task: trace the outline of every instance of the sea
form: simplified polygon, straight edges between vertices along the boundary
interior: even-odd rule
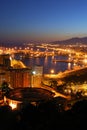
[[[67,70],[71,70],[73,67],[74,66],[73,63],[61,62],[56,62],[58,61],[54,62],[53,59],[60,60],[68,60],[69,57],[66,55],[59,55],[51,56],[39,57],[35,57],[21,58],[23,59],[18,58],[18,54],[16,58],[21,60],[27,67],[33,67],[39,65],[43,67],[43,73],[46,74],[50,74],[52,69],[54,72],[54,74],[58,74],[59,72],[63,72]]]
[[[59,62],[53,62],[53,60],[54,58],[60,60],[66,60],[69,58],[66,56],[57,56],[51,57],[53,56],[49,56],[45,57],[36,57],[38,58],[35,57],[22,59],[22,61],[25,65],[29,67],[33,67],[38,65],[43,66],[43,73],[46,74],[50,74],[51,72],[52,69],[56,75],[57,74],[60,72],[63,72],[67,70],[71,70],[73,67],[73,63]]]

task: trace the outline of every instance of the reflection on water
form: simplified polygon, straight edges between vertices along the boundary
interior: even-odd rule
[[[39,65],[40,64],[40,60],[37,56],[36,60],[36,64]]]
[[[26,64],[24,65],[32,67],[36,65],[40,65],[43,66],[43,72],[46,73],[51,73],[52,68],[56,74],[61,71],[63,72],[63,71],[72,69],[73,65],[73,63],[59,62],[53,62],[53,60],[54,58],[60,60],[67,60],[68,58],[68,56],[53,56],[55,57],[51,56],[47,57],[48,56],[44,57],[40,57],[34,58],[35,57],[21,60]]]
[[[71,63],[68,63],[68,70],[71,70]]]

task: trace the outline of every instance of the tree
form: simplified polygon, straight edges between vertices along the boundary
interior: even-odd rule
[[[57,88],[58,83],[57,82],[56,80],[51,80],[50,83],[52,88]]]
[[[5,81],[3,81],[1,85],[1,89],[3,94],[6,95],[9,91],[8,83]]]

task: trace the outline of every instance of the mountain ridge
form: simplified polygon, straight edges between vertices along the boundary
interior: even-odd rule
[[[73,44],[87,44],[87,37],[74,37],[72,38],[64,40],[54,41],[47,42],[50,44],[61,44],[62,46],[62,44],[66,45]],[[28,45],[26,41],[26,43],[22,42],[0,42],[0,46],[3,47],[15,47],[15,46],[19,47],[23,47]],[[30,45],[31,43],[34,44],[39,44],[42,42],[38,41],[30,41]],[[43,43],[44,43],[44,42],[43,41]],[[45,43],[46,43],[46,42],[45,41]]]
[[[56,41],[54,41],[50,43],[61,44],[78,44],[76,43],[81,44],[87,44],[87,37],[81,37],[83,38],[78,37],[74,37],[66,40]]]

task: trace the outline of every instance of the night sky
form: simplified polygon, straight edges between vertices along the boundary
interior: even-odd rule
[[[21,41],[38,40],[42,40],[51,41],[67,39],[73,37],[80,37],[87,36],[87,0],[0,0],[0,41]]]

